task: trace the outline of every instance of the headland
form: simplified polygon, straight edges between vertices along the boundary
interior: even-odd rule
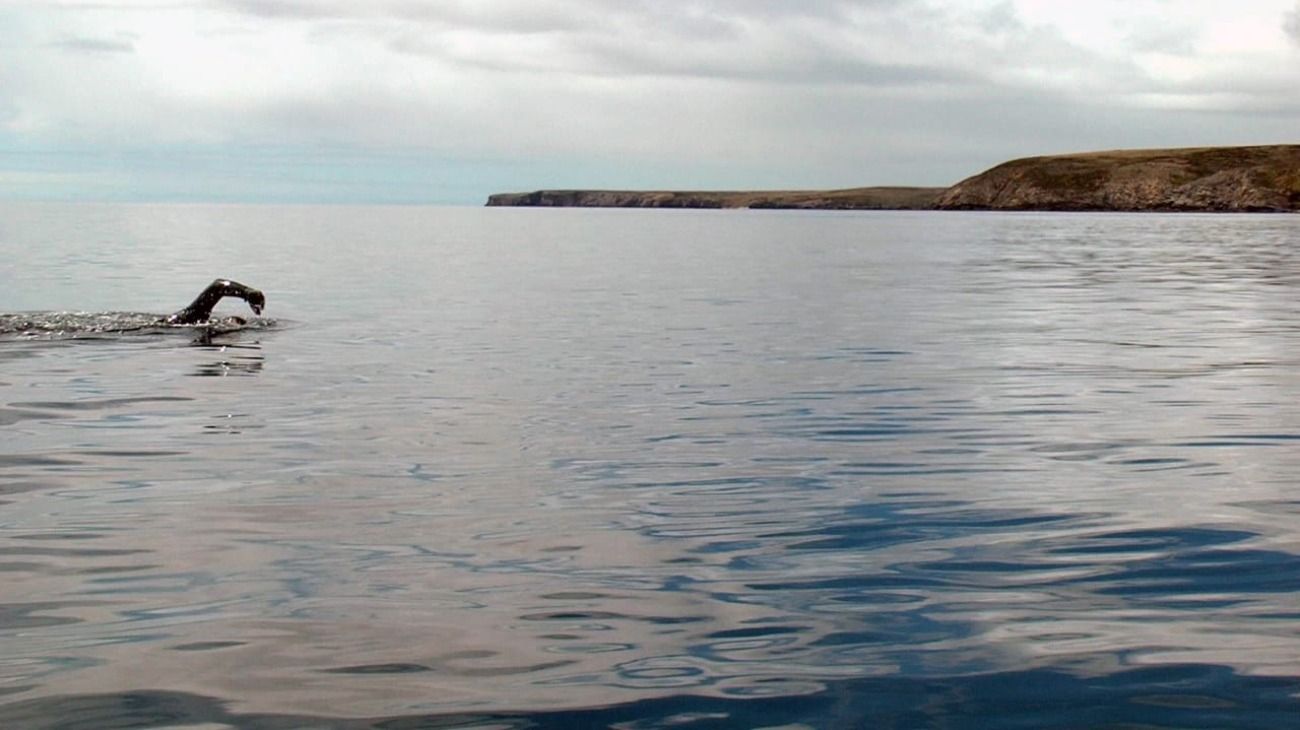
[[[842,210],[927,210],[1162,211],[1243,212],[1300,212],[1300,145],[1247,146],[1107,151],[1022,158],[1003,163],[946,188],[920,187],[869,187],[831,190],[735,191],[540,190],[531,192],[493,194],[486,203],[490,206],[799,209]]]
[[[1244,147],[1214,147],[1154,150],[1124,150],[1026,158],[1007,162],[955,184],[939,197],[936,207],[943,209],[1125,211],[1287,212],[1300,210],[1300,144]]]

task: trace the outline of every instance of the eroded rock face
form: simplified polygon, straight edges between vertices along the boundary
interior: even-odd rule
[[[1119,151],[1030,158],[1010,161],[956,184],[939,197],[937,207],[946,209],[1176,211],[1300,211],[1300,145]]]

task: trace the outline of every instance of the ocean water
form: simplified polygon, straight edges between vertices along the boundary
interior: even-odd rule
[[[1300,719],[1300,216],[783,212],[10,204],[0,206],[0,311],[173,312],[218,275],[263,288],[269,301],[258,327],[214,336],[166,332],[0,338],[0,728],[30,729],[285,728],[1282,728]]]

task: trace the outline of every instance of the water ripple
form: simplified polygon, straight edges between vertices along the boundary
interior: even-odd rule
[[[75,260],[85,238],[66,222],[90,217],[98,240],[122,240],[174,274],[198,275],[174,251],[226,251],[256,267],[287,313],[311,312],[300,326],[247,331],[208,341],[154,335],[0,341],[0,497],[0,726],[41,730],[119,727],[343,728],[1288,727],[1299,710],[1300,502],[1296,501],[1300,263],[1294,217],[966,215],[673,215],[588,211],[526,217],[495,211],[88,206],[54,219],[18,206],[4,224]],[[16,281],[13,301],[54,310],[79,296],[119,297],[125,272],[86,265],[56,275],[29,267],[49,291]]]

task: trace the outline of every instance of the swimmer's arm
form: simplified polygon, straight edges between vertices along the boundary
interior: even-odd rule
[[[246,301],[255,314],[259,314],[265,304],[265,295],[260,291],[229,279],[216,279],[202,291],[190,305],[163,319],[168,324],[195,324],[205,322],[209,319],[212,310],[220,300],[226,296],[235,296]]]

